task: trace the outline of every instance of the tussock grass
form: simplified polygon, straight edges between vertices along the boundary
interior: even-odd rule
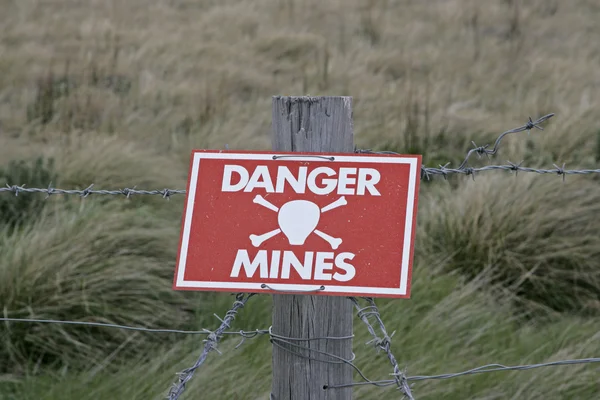
[[[0,234],[0,283],[0,300],[5,317],[77,320],[148,326],[174,327],[184,325],[190,316],[187,297],[170,289],[178,233],[176,224],[166,224],[159,214],[147,207],[128,209],[116,202],[103,205],[97,204],[92,199],[81,202],[77,200],[64,205],[48,205],[40,214],[38,219],[16,231],[2,230]],[[0,327],[1,346],[0,357],[3,372],[23,372],[33,363],[45,364],[55,362],[61,367],[92,365],[113,351],[120,356],[140,352],[146,338],[117,330],[55,325],[28,325],[7,323]]]
[[[494,272],[496,278],[529,303],[548,310],[599,313],[600,289],[600,221],[597,217],[600,212],[600,188],[597,183],[584,177],[568,177],[564,183],[556,177],[525,175],[514,176],[496,175],[463,181],[457,188],[439,187],[426,195],[427,201],[420,214],[423,242],[418,254],[429,260],[449,258],[447,268],[459,271],[471,277],[488,268]]]

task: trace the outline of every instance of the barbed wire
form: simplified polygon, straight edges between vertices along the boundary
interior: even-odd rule
[[[421,177],[429,180],[431,175],[441,175],[445,177],[450,174],[460,174],[469,175],[473,177],[475,173],[496,170],[513,171],[517,173],[520,172],[524,172],[542,174],[555,174],[563,177],[563,181],[566,175],[577,175],[600,174],[600,169],[580,169],[570,170],[564,169],[564,163],[562,168],[555,165],[555,169],[541,169],[526,167],[522,167],[521,163],[517,164],[507,161],[507,164],[503,165],[491,165],[475,168],[471,168],[457,169],[447,168],[447,164],[438,168],[430,168],[422,167],[421,173]]]
[[[539,125],[548,120],[554,116],[554,113],[550,113],[539,118],[535,121],[532,121],[531,117],[529,117],[525,125],[515,128],[509,130],[499,135],[495,142],[494,146],[492,150],[488,150],[489,144],[482,146],[478,146],[473,142],[471,143],[475,146],[473,149],[469,150],[464,160],[461,164],[458,169],[463,169],[467,163],[472,154],[477,154],[480,156],[483,154],[487,155],[488,157],[497,153],[500,143],[503,137],[507,135],[512,133],[516,133],[525,131],[529,131],[535,128],[540,130],[544,129]]]
[[[507,134],[516,133],[524,131],[529,131],[534,128],[536,129],[543,130],[540,124],[552,118],[555,114],[551,113],[541,117],[534,121],[529,117],[527,122],[522,126],[508,130],[499,135],[494,144],[494,146],[490,151],[488,148],[489,144],[482,146],[478,146],[472,141],[474,148],[469,150],[464,160],[456,170],[463,170],[472,154],[477,154],[478,156],[485,155],[489,156],[497,153],[501,141]],[[354,152],[361,153],[392,154],[400,154],[395,152],[389,151],[372,152],[371,150],[362,150],[358,149]]]
[[[27,323],[34,323],[57,324],[72,325],[89,326],[120,329],[151,333],[170,333],[179,334],[202,335],[209,335],[214,333],[214,332],[205,328],[198,330],[184,330],[174,329],[152,328],[106,323],[83,321],[60,320],[48,319],[22,318],[12,318],[0,317],[0,321],[8,322]],[[269,334],[269,329],[263,329],[261,330],[257,329],[252,331],[246,331],[242,330],[238,331],[227,331],[221,332],[221,335],[239,335],[246,339],[254,338],[259,335],[265,335]]]
[[[521,163],[514,163],[507,160],[507,164],[497,165],[488,165],[480,167],[470,167],[461,169],[457,168],[448,168],[449,163],[439,166],[439,168],[425,167],[421,166],[421,179],[426,178],[428,181],[432,175],[442,175],[445,179],[449,175],[456,174],[460,174],[474,177],[476,173],[498,170],[513,172],[517,173],[519,172],[556,175],[562,176],[564,180],[567,175],[581,175],[600,174],[600,169],[565,169],[565,164],[561,167],[554,164],[555,168],[549,169],[543,169],[527,167],[523,167]],[[46,199],[51,195],[77,195],[83,198],[93,195],[122,195],[129,199],[132,195],[159,195],[163,198],[169,200],[171,196],[181,194],[186,194],[186,189],[180,189],[144,190],[139,190],[127,188],[112,190],[91,190],[92,185],[83,190],[73,189],[45,188],[29,188],[23,185],[6,186],[8,187],[0,187],[0,193],[13,193],[16,197],[20,193],[41,193],[46,194]],[[367,150],[359,150],[363,153],[376,154],[387,154],[391,152],[378,152]]]
[[[185,189],[173,189],[151,190],[138,190],[134,188],[128,188],[112,190],[93,189],[94,184],[89,185],[86,189],[81,190],[75,189],[64,189],[54,188],[50,185],[46,188],[29,188],[24,185],[11,185],[7,184],[6,187],[0,188],[0,193],[5,192],[13,193],[16,197],[21,193],[41,193],[46,194],[46,199],[51,195],[77,195],[84,198],[90,195],[122,195],[129,199],[133,195],[159,195],[168,200],[172,195],[183,194],[187,193]]]
[[[400,370],[398,363],[391,350],[391,337],[395,334],[388,335],[380,314],[373,298],[367,297],[365,299],[369,305],[365,307],[361,307],[357,299],[353,297],[348,298],[354,305],[357,311],[357,316],[363,321],[367,328],[373,339],[366,344],[373,344],[377,350],[383,350],[386,354],[394,370],[394,381],[404,396],[410,400],[414,400],[410,387],[404,374]],[[375,329],[368,318],[373,316],[383,336],[379,337],[375,331]]]
[[[495,141],[493,148],[489,150],[489,144],[478,146],[473,142],[473,148],[469,150],[461,164],[456,168],[449,168],[450,162],[438,167],[431,167],[421,166],[421,179],[431,180],[431,176],[438,175],[442,176],[446,179],[449,174],[460,174],[474,177],[476,173],[491,171],[507,171],[543,174],[561,175],[564,181],[566,175],[581,175],[600,174],[600,168],[574,169],[565,169],[565,163],[561,167],[556,164],[550,169],[527,167],[522,166],[523,161],[516,163],[509,161],[505,164],[489,165],[478,167],[467,167],[469,159],[475,154],[480,157],[484,155],[488,157],[497,154],[501,142],[504,137],[510,134],[536,129],[543,130],[541,124],[552,118],[556,114],[550,113],[539,118],[534,121],[530,117],[524,125],[511,129],[500,134]],[[66,189],[54,188],[50,185],[46,188],[30,188],[23,184],[19,185],[11,185],[7,183],[5,187],[0,187],[0,193],[11,193],[17,196],[21,193],[39,193],[46,194],[46,199],[52,195],[77,195],[84,198],[93,195],[121,195],[129,198],[133,195],[151,195],[169,199],[172,195],[186,194],[186,189],[139,190],[135,188],[111,189],[93,189],[94,184],[90,184],[86,189]],[[376,151],[369,149],[360,149],[356,148],[353,153],[360,154],[387,154],[400,155],[400,153],[389,151]]]
[[[205,344],[204,348],[200,356],[193,366],[184,370],[178,374],[179,376],[178,383],[173,385],[169,391],[167,399],[170,400],[177,400],[183,392],[188,381],[192,378],[195,371],[197,369],[204,363],[209,353],[213,350],[217,351],[220,355],[217,345],[226,329],[231,327],[231,323],[234,319],[239,309],[244,307],[248,300],[256,294],[252,293],[245,295],[242,293],[238,293],[232,307],[221,320],[221,325],[204,340]]]
[[[522,126],[508,130],[499,135],[495,141],[493,149],[489,149],[489,144],[478,146],[472,141],[474,147],[468,151],[466,157],[457,168],[448,168],[450,162],[436,168],[421,166],[421,179],[425,178],[429,180],[432,175],[441,175],[445,178],[451,174],[458,174],[469,175],[474,178],[474,173],[498,170],[544,174],[555,174],[563,177],[574,174],[584,175],[589,174],[600,174],[600,169],[578,169],[566,170],[564,164],[560,167],[553,163],[554,169],[543,169],[527,167],[523,167],[521,162],[517,164],[509,161],[503,165],[489,165],[481,167],[467,167],[468,162],[472,155],[476,153],[479,157],[486,155],[488,158],[498,152],[501,141],[506,135],[536,129],[543,130],[542,123],[547,121],[556,114],[550,113],[539,118],[534,121],[529,117],[528,121]],[[370,149],[355,149],[355,153],[370,154],[387,154],[400,155],[400,153],[389,151],[374,151]]]

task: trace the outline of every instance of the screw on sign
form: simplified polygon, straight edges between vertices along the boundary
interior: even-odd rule
[[[192,155],[174,284],[174,289],[243,292],[280,292],[314,291],[323,287],[316,295],[387,297],[409,298],[421,162],[421,155],[397,155],[298,153],[195,150]]]

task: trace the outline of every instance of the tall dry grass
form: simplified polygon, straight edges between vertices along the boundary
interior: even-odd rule
[[[552,161],[585,162],[593,153],[599,126],[594,114],[600,100],[596,94],[600,81],[593,37],[598,34],[597,9],[591,1],[578,0],[550,7],[546,1],[489,2],[485,7],[471,0],[447,0],[434,3],[375,1],[228,1],[220,4],[198,0],[182,2],[79,2],[56,0],[48,2],[4,2],[0,88],[2,132],[13,136],[31,135],[43,140],[49,132],[74,132],[91,131],[131,138],[160,152],[173,151],[185,158],[191,147],[265,148],[269,146],[270,96],[274,94],[352,95],[355,100],[356,141],[359,146],[375,146],[393,139],[415,121],[415,102],[420,105],[418,136],[432,135],[443,130],[463,144],[481,134],[494,133],[522,124],[526,117],[557,112],[552,130],[528,138],[539,153],[550,153]],[[524,142],[509,139],[506,149],[519,154]],[[436,151],[436,142],[427,144],[428,151]]]

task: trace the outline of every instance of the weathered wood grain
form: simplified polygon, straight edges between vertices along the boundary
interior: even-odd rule
[[[296,151],[353,152],[352,98],[348,97],[289,97],[275,96],[272,103],[272,149],[278,151]],[[339,337],[351,336],[353,331],[352,303],[344,297],[304,295],[273,295],[273,312],[272,333],[293,338]],[[272,360],[273,371],[272,400],[347,400],[352,398],[352,388],[328,390],[323,389],[324,384],[343,384],[352,382],[353,370],[348,364],[333,364],[310,360],[292,353],[274,345]],[[347,359],[352,358],[352,339],[346,340],[326,340],[294,341],[293,343],[334,354]],[[321,353],[283,344],[295,353],[299,352],[305,356],[323,360],[338,361]]]

